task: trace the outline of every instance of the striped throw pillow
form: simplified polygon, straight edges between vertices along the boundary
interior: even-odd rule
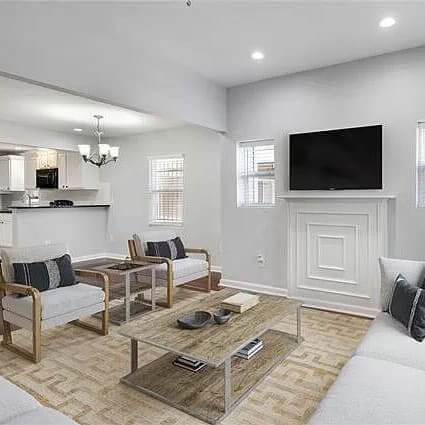
[[[425,337],[425,290],[409,283],[404,277],[403,275],[399,274],[396,279],[391,296],[389,306],[389,314],[394,318],[405,326],[409,335],[419,342],[423,341]]]
[[[41,262],[23,263],[14,263],[13,266],[15,278],[15,282],[34,287],[41,292],[47,290],[77,284],[76,279],[69,254],[66,254],[61,257]]]
[[[147,242],[147,256],[161,257],[168,258],[172,260],[186,258],[186,254],[185,249],[180,237],[175,238],[170,240],[164,241],[151,242]]]

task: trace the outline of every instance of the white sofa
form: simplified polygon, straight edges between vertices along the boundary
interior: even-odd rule
[[[43,406],[31,396],[16,386],[0,376],[0,425],[78,425],[74,421],[57,411]]]
[[[408,335],[405,328],[387,313],[381,312],[372,323],[365,337],[350,360],[345,366],[310,420],[308,425],[425,425],[425,341],[421,343],[416,341]],[[422,274],[416,283],[423,283]],[[406,262],[407,267],[412,266],[411,262]]]

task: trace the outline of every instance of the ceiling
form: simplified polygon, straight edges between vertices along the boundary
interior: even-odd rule
[[[3,120],[65,133],[74,133],[74,128],[79,128],[84,131],[75,134],[92,136],[95,123],[94,114],[104,115],[104,123],[105,137],[114,137],[118,136],[140,134],[145,132],[182,126],[183,122],[165,120],[149,114],[144,114],[77,96],[17,80],[0,77],[0,120]]]
[[[192,0],[192,7],[186,7],[185,0],[163,1],[112,2],[33,2],[25,4],[16,3],[16,16],[24,15],[31,16],[32,31],[26,35],[26,41],[29,45],[49,47],[49,39],[41,39],[39,28],[51,27],[55,32],[55,42],[64,41],[58,45],[67,45],[74,39],[82,52],[100,44],[102,51],[93,50],[93,59],[97,53],[113,57],[124,50],[129,54],[140,53],[138,59],[142,64],[146,55],[155,55],[183,66],[221,85],[228,87],[275,76],[336,64],[425,44],[425,2],[411,1],[288,1],[231,1]],[[397,24],[389,29],[383,29],[378,26],[379,19],[389,15],[397,18]],[[266,59],[255,63],[250,57],[251,52],[256,49],[263,51]],[[82,46],[81,39],[86,40],[86,45]],[[87,58],[87,53],[81,53],[83,58]]]

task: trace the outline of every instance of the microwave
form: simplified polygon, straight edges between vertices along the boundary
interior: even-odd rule
[[[36,187],[42,189],[58,189],[58,168],[48,168],[44,169],[36,169]]]

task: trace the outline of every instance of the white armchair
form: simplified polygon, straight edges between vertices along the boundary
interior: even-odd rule
[[[41,360],[41,331],[63,324],[70,323],[92,330],[103,335],[108,334],[109,317],[109,280],[105,273],[89,270],[74,270],[77,279],[87,277],[97,277],[103,280],[103,288],[81,283],[71,286],[61,287],[40,292],[35,288],[14,282],[14,274],[13,263],[22,263],[42,261],[59,257],[67,253],[66,245],[58,244],[23,248],[9,248],[1,250],[0,299],[0,313],[3,319],[4,335],[2,343],[5,347],[32,360],[37,363]],[[11,324],[32,331],[32,353],[14,344],[12,340]],[[89,316],[102,311],[102,324],[99,328],[87,323],[81,322],[80,318]]]
[[[172,260],[162,257],[147,256],[147,241],[160,241],[169,240],[175,238],[176,234],[170,231],[149,231],[142,234],[134,234],[132,239],[128,241],[130,257],[133,259],[157,264],[156,269],[156,284],[167,286],[167,307],[171,308],[173,304],[173,297],[174,287],[205,277],[208,278],[207,290],[210,291],[211,287],[211,259],[207,250],[201,249],[185,248],[186,254],[199,254],[204,255],[205,259],[190,257],[180,259]],[[151,278],[151,270],[147,270],[139,274],[143,283],[149,283]]]

